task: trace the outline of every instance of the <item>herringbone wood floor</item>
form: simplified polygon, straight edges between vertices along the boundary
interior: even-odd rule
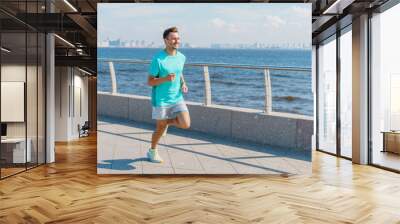
[[[0,223],[165,223],[374,223],[400,223],[400,175],[368,166],[353,165],[348,161],[317,152],[313,153],[313,173],[311,177],[303,176],[284,177],[274,176],[149,176],[117,175],[100,176],[96,174],[96,137],[92,136],[75,142],[57,144],[56,163],[40,167],[7,179],[0,181]]]

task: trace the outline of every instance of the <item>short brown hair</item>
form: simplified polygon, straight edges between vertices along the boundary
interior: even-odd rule
[[[163,38],[166,39],[169,34],[169,33],[174,32],[178,32],[178,28],[176,27],[171,27],[167,29],[166,29],[163,34]]]

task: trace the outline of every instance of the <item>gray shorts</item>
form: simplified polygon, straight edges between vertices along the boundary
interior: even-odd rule
[[[175,104],[166,106],[154,107],[153,105],[152,110],[152,119],[158,120],[162,120],[171,119],[177,117],[177,116],[179,112],[188,111],[188,109],[184,101],[182,101]]]

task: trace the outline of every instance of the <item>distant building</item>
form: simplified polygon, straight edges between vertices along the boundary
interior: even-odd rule
[[[120,39],[116,39],[118,40],[110,40],[109,42],[109,46],[112,47],[120,47],[121,46],[121,42]]]

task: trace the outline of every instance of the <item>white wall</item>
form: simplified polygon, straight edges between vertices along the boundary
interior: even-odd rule
[[[25,82],[25,68],[26,70],[25,64],[23,65],[13,64],[15,65],[4,65],[4,63],[1,67],[1,75],[2,81],[20,81]]]
[[[56,67],[55,70],[55,114],[54,112],[55,118],[55,141],[67,141],[69,137],[68,135],[69,129],[68,121],[69,113],[68,109],[69,109],[69,102],[68,90],[70,81],[69,73],[69,69],[66,67]]]
[[[79,138],[78,137],[78,124],[83,125],[88,119],[88,78],[75,68],[67,67],[56,67],[56,76],[55,111],[56,128],[55,139],[57,141],[67,141]],[[79,111],[79,105],[81,105],[82,112]],[[82,103],[78,103],[80,99]]]
[[[73,82],[74,89],[74,96],[70,96],[74,99],[74,106],[71,111],[72,111],[71,128],[72,126],[71,134],[74,138],[78,138],[79,133],[77,128],[78,124],[83,125],[85,121],[88,121],[88,80],[87,76],[82,76],[82,73],[78,70],[74,69],[74,84]],[[81,101],[80,103],[78,102]]]

